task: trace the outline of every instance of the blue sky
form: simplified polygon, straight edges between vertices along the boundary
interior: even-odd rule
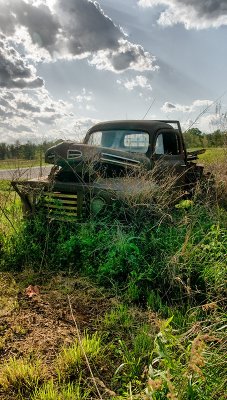
[[[194,126],[205,132],[226,128],[227,96],[227,76],[226,72],[227,56],[227,0],[124,0],[101,0],[97,2],[84,0],[0,0],[0,141],[12,143],[18,140],[22,142],[29,140],[39,142],[44,140],[65,139],[81,140],[88,127],[101,120],[118,119],[142,119],[149,109],[146,119],[179,119],[184,128],[188,127],[206,107],[210,106]],[[218,103],[212,103],[219,98]]]

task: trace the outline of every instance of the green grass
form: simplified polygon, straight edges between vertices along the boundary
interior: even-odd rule
[[[92,335],[94,336],[85,335],[81,340],[77,339],[74,344],[67,348],[63,348],[57,358],[56,363],[56,370],[60,381],[68,380],[71,376],[75,377],[76,376],[80,376],[82,368],[86,368],[86,359],[85,355],[91,360],[97,359],[98,356],[101,350],[101,341],[97,334]]]
[[[52,380],[48,382],[47,382],[42,386],[39,389],[35,390],[34,394],[31,400],[73,400],[71,399],[78,400],[89,400],[90,392],[91,391],[87,390],[83,394],[79,383],[75,384],[76,383],[69,383],[60,387]]]
[[[0,388],[4,388],[5,392],[13,391],[11,392],[23,393],[27,392],[28,393],[37,388],[40,383],[45,380],[45,369],[42,365],[40,360],[31,361],[31,360],[11,358],[4,363],[1,369],[0,380]]]
[[[207,164],[218,163],[226,162],[227,156],[227,147],[223,148],[208,148],[204,154],[199,155],[199,160]]]
[[[227,236],[227,213],[219,202],[198,194],[189,203],[184,201],[179,203],[177,207],[165,207],[165,213],[139,214],[143,223],[133,220],[126,224],[111,218],[78,225],[64,224],[48,224],[44,216],[38,215],[31,221],[22,221],[18,200],[9,190],[8,183],[2,183],[0,193],[5,202],[1,218],[2,227],[0,253],[0,271],[11,271],[19,283],[22,296],[25,288],[31,281],[43,285],[42,290],[51,296],[51,290],[60,291],[67,300],[67,294],[73,297],[79,283],[76,277],[82,276],[88,287],[99,285],[103,294],[103,305],[112,299],[111,306],[102,315],[95,307],[95,295],[87,316],[82,305],[78,313],[75,309],[75,318],[88,320],[93,316],[93,322],[86,330],[80,329],[80,342],[76,329],[74,342],[59,348],[46,364],[43,360],[44,354],[30,360],[24,356],[6,360],[0,364],[0,390],[6,398],[26,399],[29,391],[29,398],[39,400],[100,399],[97,387],[103,399],[131,399],[164,400],[168,398],[182,400],[224,400],[227,371],[223,361],[226,350],[225,329],[226,324],[225,307],[227,265],[226,260]],[[86,294],[82,285],[80,294],[75,297],[75,304],[79,307]],[[22,325],[13,329],[25,336],[30,333],[24,331]],[[46,277],[55,277],[55,285],[53,290],[48,281]],[[2,349],[9,338],[1,334],[2,340],[1,345]],[[72,282],[70,288],[61,282],[70,278]],[[220,150],[211,150],[217,154],[222,154]],[[58,284],[59,273],[62,277]],[[90,296],[95,294],[91,289]]]
[[[37,166],[41,166],[48,165],[42,160],[40,161],[39,159],[35,160],[14,159],[8,159],[6,160],[0,160],[0,169],[12,169],[29,168]]]

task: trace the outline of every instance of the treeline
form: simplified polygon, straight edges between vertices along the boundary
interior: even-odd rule
[[[35,144],[29,141],[22,145],[18,140],[13,144],[0,143],[0,160],[13,159],[21,159],[32,160],[39,159],[44,156],[45,151],[50,147],[61,141],[62,140],[52,141],[49,142],[45,141],[41,144]],[[213,133],[207,134],[202,133],[198,128],[192,128],[183,134],[187,149],[188,148],[211,147],[222,147],[227,144],[227,133],[219,130],[214,131]]]
[[[0,160],[15,159],[35,160],[43,157],[47,149],[52,146],[59,142],[60,141],[51,141],[49,142],[45,141],[41,144],[35,144],[29,141],[27,143],[23,144],[22,144],[18,141],[15,142],[17,143],[13,144],[0,143]]]
[[[227,133],[219,130],[214,131],[213,133],[205,134],[201,132],[198,128],[192,128],[187,131],[183,133],[184,138],[186,145],[187,148],[196,148],[201,147],[205,148],[212,147],[222,147],[227,145]]]

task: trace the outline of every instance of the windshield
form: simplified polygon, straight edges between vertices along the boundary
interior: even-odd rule
[[[149,135],[147,132],[134,130],[130,130],[114,130],[96,131],[90,134],[89,138],[87,143],[94,146],[103,147],[113,148],[118,149],[123,151],[132,152],[146,153],[148,149],[149,143]]]

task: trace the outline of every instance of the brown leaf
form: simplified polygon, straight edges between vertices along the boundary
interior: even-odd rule
[[[39,292],[39,287],[35,285],[36,286],[30,285],[25,289],[25,293],[27,297],[28,296],[30,298],[32,298],[34,296],[39,295],[40,291]]]

